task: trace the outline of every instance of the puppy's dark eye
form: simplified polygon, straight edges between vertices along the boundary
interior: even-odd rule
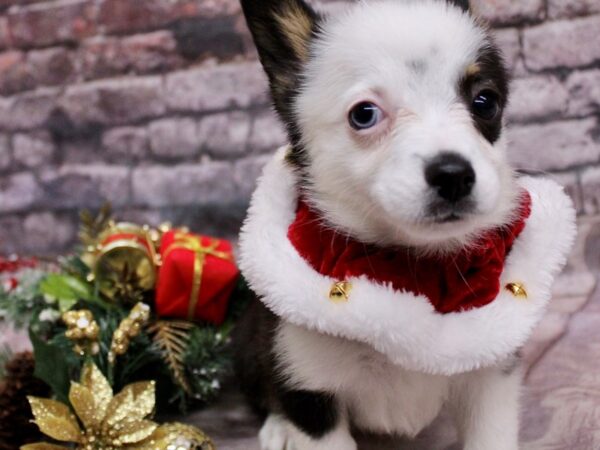
[[[491,120],[496,117],[500,110],[499,101],[498,97],[496,93],[490,90],[483,90],[475,96],[473,101],[472,106],[473,113],[485,120]]]
[[[383,116],[383,112],[378,106],[371,102],[361,102],[354,106],[349,113],[349,122],[352,128],[356,130],[364,130],[372,128],[382,120]]]

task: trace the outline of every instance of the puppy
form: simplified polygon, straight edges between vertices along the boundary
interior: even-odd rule
[[[486,311],[440,313],[415,293],[401,293],[384,283],[370,283],[358,275],[353,282],[339,280],[326,298],[331,279],[315,272],[287,241],[299,202],[314,216],[303,225],[318,221],[327,232],[364,246],[399,249],[414,258],[443,258],[474,246],[484,233],[510,225],[523,200],[522,188],[507,161],[503,121],[509,90],[508,75],[500,53],[485,27],[471,15],[467,0],[374,0],[358,2],[337,17],[323,18],[302,0],[242,0],[243,9],[268,78],[275,108],[287,129],[290,145],[265,171],[241,236],[242,270],[262,301],[253,303],[236,334],[237,368],[243,388],[266,421],[259,435],[262,450],[356,450],[352,429],[414,437],[435,419],[445,404],[452,410],[465,450],[517,450],[520,373],[514,355],[541,315],[542,305],[528,313],[509,308],[525,308],[504,290]],[[555,254],[547,254],[548,273],[555,274],[564,259],[568,242]],[[550,233],[564,233],[569,242],[572,225],[571,210],[566,220],[558,220]],[[544,299],[549,296],[547,277],[528,286]],[[513,257],[522,257],[524,270],[534,265],[522,243]],[[570,205],[558,189],[544,185],[564,209]],[[319,232],[305,242],[324,251]],[[531,223],[545,220],[535,205]],[[517,296],[521,285],[512,284]]]

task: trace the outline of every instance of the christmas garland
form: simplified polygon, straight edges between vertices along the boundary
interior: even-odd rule
[[[35,376],[51,388],[55,400],[30,399],[33,412],[41,431],[57,440],[56,431],[44,426],[45,421],[70,421],[71,430],[77,429],[80,436],[89,436],[108,445],[96,431],[86,428],[87,421],[83,416],[73,420],[71,410],[81,414],[85,407],[73,403],[73,381],[79,381],[92,405],[101,400],[93,398],[95,390],[108,386],[111,392],[129,392],[141,382],[146,383],[143,390],[148,406],[137,420],[148,429],[139,435],[157,442],[158,432],[170,437],[174,429],[183,430],[179,425],[161,427],[146,419],[154,410],[154,401],[160,411],[176,408],[183,412],[189,408],[208,404],[216,398],[231,369],[231,357],[228,346],[233,326],[251,294],[238,272],[229,242],[190,233],[187,229],[178,229],[165,225],[157,229],[128,223],[117,223],[112,219],[109,207],[104,207],[96,217],[84,211],[80,231],[81,251],[51,264],[42,264],[30,259],[25,265],[8,260],[0,272],[0,316],[18,328],[28,328],[35,360]],[[63,417],[44,418],[42,413],[49,409],[66,413]],[[77,448],[89,448],[72,433],[67,440],[81,445]],[[135,448],[156,448],[139,442]],[[115,396],[117,404],[122,400],[124,394]],[[115,408],[128,407],[119,403]],[[98,424],[107,418],[97,418]]]

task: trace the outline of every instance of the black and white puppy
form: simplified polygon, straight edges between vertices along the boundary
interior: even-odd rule
[[[358,2],[337,17],[322,17],[302,0],[242,0],[243,9],[268,77],[274,106],[287,128],[291,145],[286,158],[306,199],[336,229],[359,241],[387,246],[406,246],[429,252],[453,251],[464,246],[483,231],[506,223],[517,204],[518,184],[506,157],[502,122],[508,94],[508,76],[499,51],[486,28],[471,15],[467,0],[374,0]],[[259,436],[262,450],[356,450],[351,428],[413,437],[433,421],[447,402],[454,413],[465,450],[517,450],[520,371],[507,369],[509,358],[494,366],[454,375],[429,374],[398,365],[366,343],[322,333],[289,323],[256,301],[238,329],[237,342],[239,372],[244,388],[266,420]],[[269,241],[269,229],[264,229],[264,241]],[[300,293],[305,288],[300,281],[297,288]]]

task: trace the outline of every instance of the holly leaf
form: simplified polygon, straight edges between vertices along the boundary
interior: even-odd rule
[[[29,335],[33,347],[35,362],[36,362],[34,375],[51,387],[52,391],[61,402],[69,403],[68,395],[70,387],[69,366],[66,354],[64,350],[41,339],[37,334],[30,330]]]
[[[59,274],[50,274],[40,283],[40,293],[46,296],[57,300],[58,302],[60,311],[63,312],[70,310],[79,300],[93,300],[93,293],[90,285],[71,275]]]

